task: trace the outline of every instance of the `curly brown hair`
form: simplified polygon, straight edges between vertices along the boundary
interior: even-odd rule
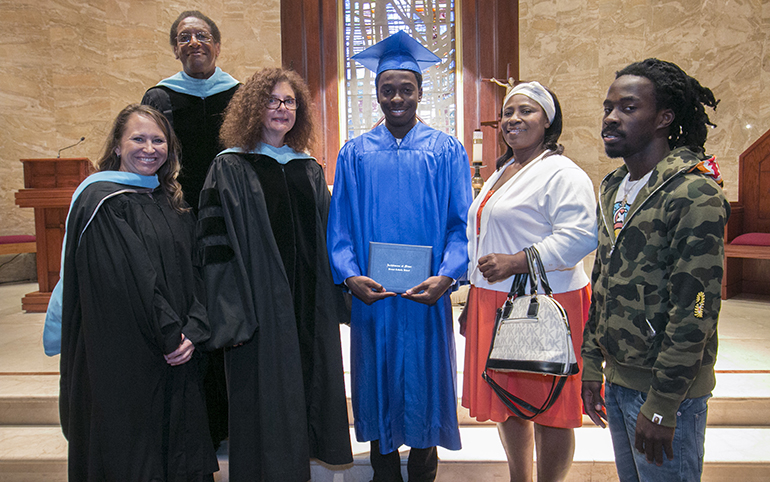
[[[294,91],[297,103],[296,120],[292,129],[285,135],[284,143],[296,151],[301,152],[309,150],[314,138],[314,125],[310,109],[311,96],[306,83],[295,71],[281,68],[266,68],[256,72],[233,96],[225,112],[220,134],[221,143],[227,148],[238,147],[248,151],[255,149],[262,140],[264,126],[263,121],[267,108],[266,102],[279,82],[287,81]]]
[[[167,160],[157,171],[158,180],[163,191],[168,197],[170,203],[177,212],[185,212],[191,209],[184,204],[182,188],[177,179],[181,166],[179,158],[180,150],[179,143],[169,122],[160,112],[150,106],[137,104],[130,104],[117,115],[107,139],[102,156],[95,163],[96,171],[120,171],[121,160],[115,151],[119,146],[129,119],[134,114],[140,115],[153,119],[166,137],[167,145]]]

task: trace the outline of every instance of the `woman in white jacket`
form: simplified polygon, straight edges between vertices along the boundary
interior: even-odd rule
[[[590,282],[581,260],[597,246],[597,240],[594,190],[590,179],[582,169],[562,154],[564,147],[557,144],[562,128],[562,114],[557,98],[536,81],[517,85],[508,92],[503,103],[501,118],[501,133],[508,146],[507,152],[497,161],[497,171],[490,177],[470,208],[468,221],[470,294],[460,321],[467,335],[462,403],[478,421],[492,420],[498,423],[499,433],[506,452],[512,481],[532,481],[534,445],[537,450],[537,473],[539,482],[563,480],[570,468],[574,451],[574,429],[582,424],[582,411],[579,375],[569,377],[556,403],[546,411],[530,420],[519,418],[504,405],[481,377],[488,353],[494,326],[495,312],[504,302],[515,274],[528,272],[524,248],[534,246],[539,251],[554,295],[568,313],[575,350],[582,370],[582,362],[579,358],[583,328],[590,304]],[[535,374],[492,372],[492,377],[509,392],[535,406],[541,406],[551,388],[552,377]]]

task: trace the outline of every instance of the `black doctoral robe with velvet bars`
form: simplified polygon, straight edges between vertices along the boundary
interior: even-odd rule
[[[338,324],[350,319],[340,290],[332,281],[325,240],[327,215],[330,197],[322,169],[313,158],[295,159],[284,165],[265,155],[228,153],[220,155],[211,166],[202,194],[198,230],[212,328],[211,347],[230,347],[225,354],[230,403],[229,480],[306,481],[310,478],[309,457],[315,457],[329,464],[352,463]]]
[[[68,445],[69,481],[190,481],[209,480],[218,467],[207,425],[204,401],[199,379],[197,355],[181,366],[169,366],[163,356],[180,346],[182,332],[197,346],[210,336],[206,312],[198,297],[202,284],[192,262],[194,239],[194,215],[174,212],[163,193],[109,182],[96,182],[85,189],[72,207],[68,223],[63,291],[60,402],[60,419]]]

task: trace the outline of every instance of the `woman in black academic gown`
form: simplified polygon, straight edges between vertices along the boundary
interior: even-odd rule
[[[333,284],[326,248],[326,226],[330,194],[320,164],[305,152],[311,146],[313,130],[307,85],[293,70],[265,69],[257,72],[237,91],[226,111],[220,138],[229,147],[213,161],[201,194],[198,232],[212,328],[210,348],[227,347],[225,358],[230,406],[229,475],[231,482],[262,480],[267,481],[305,482],[310,479],[309,458],[317,458],[328,464],[346,464],[352,462],[340,346],[339,323],[349,319],[341,290]]]
[[[60,412],[62,427],[69,445],[69,479],[75,481],[189,481],[212,480],[218,465],[208,430],[204,400],[200,386],[195,347],[208,339],[210,332],[206,313],[199,295],[202,284],[192,262],[195,221],[176,180],[179,169],[177,142],[166,118],[149,106],[129,105],[117,116],[96,172],[77,188],[68,218],[63,263],[62,335]]]

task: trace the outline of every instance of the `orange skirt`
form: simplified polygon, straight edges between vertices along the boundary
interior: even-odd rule
[[[505,301],[508,294],[471,286],[467,303],[467,320],[462,405],[469,409],[470,415],[480,421],[503,422],[514,415],[501,401],[481,376],[484,370],[493,333],[496,311]],[[541,425],[563,428],[574,428],[582,426],[581,374],[579,373],[568,378],[558,399],[550,409],[534,418],[533,421]],[[500,373],[490,370],[493,379],[509,392],[535,406],[541,406],[547,397],[553,380],[553,376],[515,372]],[[578,363],[581,372],[583,363],[580,354],[583,337],[583,329],[588,316],[591,294],[590,284],[581,289],[553,296],[562,305],[567,313],[572,334],[572,340]]]

